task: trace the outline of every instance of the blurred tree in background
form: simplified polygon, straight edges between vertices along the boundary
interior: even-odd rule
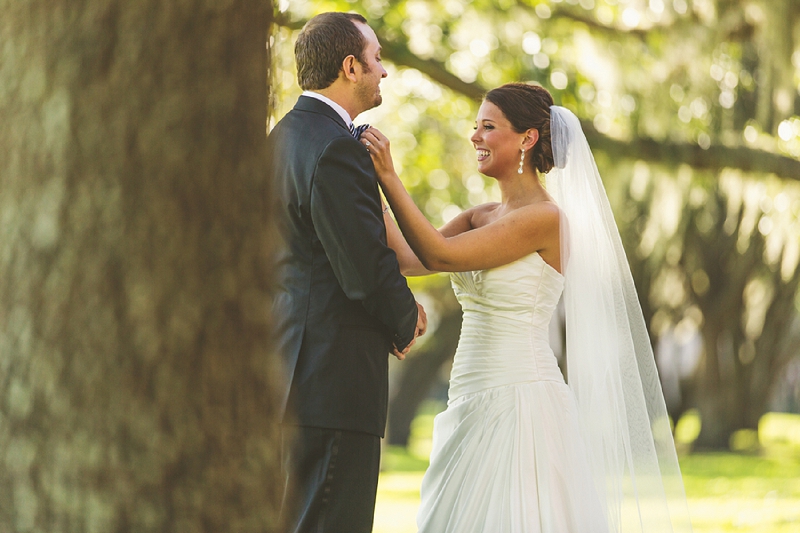
[[[273,382],[279,359],[272,353],[269,320],[271,246],[265,152],[268,86],[266,45],[273,12],[270,2],[239,0],[228,3],[85,0],[77,2],[20,0],[0,6],[0,111],[4,126],[0,132],[0,503],[1,532],[261,532],[274,530],[280,498],[277,416]]]
[[[292,55],[293,38],[306,19],[325,10],[356,10],[367,16],[381,40],[391,75],[383,82],[384,104],[358,118],[376,125],[390,137],[398,169],[412,195],[434,224],[441,224],[469,206],[500,199],[497,186],[477,172],[469,137],[480,98],[487,89],[514,80],[538,82],[553,92],[556,103],[569,107],[581,118],[614,207],[656,351],[670,411],[676,421],[689,408],[698,408],[703,423],[696,447],[725,449],[737,430],[754,428],[764,411],[797,405],[797,397],[784,394],[779,404],[775,390],[799,392],[798,373],[785,370],[800,360],[800,105],[800,3],[793,0],[531,0],[363,1],[283,0],[276,10],[276,116],[291,108],[298,94]],[[441,327],[401,366],[390,416],[389,443],[404,444],[413,414],[432,380],[439,378],[456,345],[458,312],[444,275],[413,282],[431,297],[432,319]]]

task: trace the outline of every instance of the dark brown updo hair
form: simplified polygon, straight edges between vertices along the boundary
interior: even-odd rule
[[[544,174],[553,168],[554,164],[551,141],[550,117],[551,113],[550,108],[554,103],[551,94],[541,86],[522,83],[509,83],[493,89],[486,94],[485,100],[497,106],[509,121],[516,132],[522,133],[532,128],[539,132],[539,138],[533,149],[529,160],[533,168]]]

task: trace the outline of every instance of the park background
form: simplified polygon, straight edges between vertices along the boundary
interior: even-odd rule
[[[368,0],[363,2],[284,0],[11,0],[0,3],[0,398],[0,531],[18,533],[275,532],[281,496],[279,402],[281,362],[274,349],[270,305],[274,293],[275,207],[267,161],[266,134],[298,96],[291,45],[304,21],[322,10],[353,10],[364,14],[380,36],[389,77],[382,82],[384,104],[357,119],[377,125],[391,138],[398,169],[419,205],[436,225],[471,205],[498,198],[492,182],[476,173],[474,154],[468,140],[483,91],[510,80],[537,81],[581,118],[611,199],[656,352],[678,446],[696,531],[789,532],[800,528],[800,304],[800,3],[796,0]],[[391,364],[392,401],[376,515],[376,533],[412,531],[421,475],[427,465],[432,417],[444,406],[448,368],[461,318],[445,275],[411,281],[430,314],[431,331],[405,362]]]
[[[291,108],[299,95],[292,56],[293,42],[304,21],[323,10],[356,11],[366,16],[381,40],[388,76],[382,83],[383,105],[359,116],[356,123],[372,123],[391,138],[398,173],[432,223],[441,225],[467,207],[500,199],[496,183],[478,173],[469,137],[483,92],[508,81],[536,82],[551,91],[557,104],[570,108],[581,118],[607,188],[623,238],[651,336],[678,445],[696,532],[800,530],[800,165],[800,3],[785,1],[642,0],[344,1],[280,1],[274,40],[275,120]],[[446,274],[410,280],[412,288],[429,311],[431,331],[403,363],[392,362],[390,416],[376,517],[376,533],[413,533],[422,471],[427,465],[433,416],[446,406],[448,372],[458,338],[461,316]],[[554,345],[560,348],[563,325],[557,317],[550,329]]]

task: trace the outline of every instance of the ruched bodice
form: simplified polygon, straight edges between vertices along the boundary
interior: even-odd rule
[[[515,262],[493,269],[452,274],[451,279],[456,296],[463,309],[463,321],[461,335],[452,370],[449,395],[451,402],[463,395],[499,386],[532,381],[564,381],[549,343],[549,324],[563,288],[563,277],[536,252]]]

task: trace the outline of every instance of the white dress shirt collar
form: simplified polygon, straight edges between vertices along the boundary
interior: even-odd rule
[[[311,91],[304,91],[301,95],[313,98],[325,103],[338,113],[345,123],[348,128],[352,125],[353,121],[348,112],[340,105],[324,95]]]

